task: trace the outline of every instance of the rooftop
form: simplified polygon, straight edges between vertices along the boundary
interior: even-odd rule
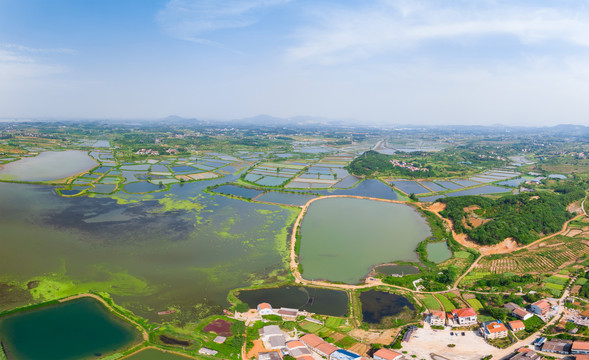
[[[464,308],[462,309],[454,309],[451,311],[453,315],[454,315],[457,317],[466,317],[475,316],[477,315],[475,310],[472,308]]]
[[[378,356],[387,360],[393,360],[400,356],[401,354],[385,348],[381,348],[374,353],[373,356]]]
[[[574,341],[572,345],[572,346],[571,350],[589,350],[589,342],[581,341]]]

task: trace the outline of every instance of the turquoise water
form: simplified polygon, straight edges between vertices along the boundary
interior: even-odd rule
[[[303,269],[303,277],[311,280],[322,279],[353,284],[358,282],[369,273],[374,265],[401,260],[406,261],[417,261],[416,245],[430,236],[430,230],[424,218],[412,207],[402,204],[350,198],[328,198],[319,200],[311,204],[302,222],[301,231],[300,261]]]
[[[92,359],[104,355],[115,352],[141,340],[140,336],[138,331],[130,325],[110,314],[108,310],[97,301],[93,299],[79,299],[60,304],[48,306],[20,313],[16,313],[0,319],[0,330],[5,351],[9,359],[30,360],[71,360]]]

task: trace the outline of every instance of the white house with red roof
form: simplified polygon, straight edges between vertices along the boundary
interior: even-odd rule
[[[489,340],[493,339],[504,338],[508,336],[508,330],[506,325],[499,321],[495,320],[493,321],[484,322],[482,328],[481,326],[481,331],[485,339]]]
[[[432,312],[427,319],[431,326],[444,326],[446,322],[446,313],[443,311],[432,311]]]
[[[272,307],[269,303],[261,303],[257,305],[257,310],[260,315],[274,315],[275,313],[275,312]]]
[[[376,360],[398,360],[402,359],[402,354],[396,352],[389,349],[383,348],[382,348],[378,350],[373,354],[373,359]]]
[[[547,300],[543,299],[542,299],[530,305],[530,311],[534,313],[539,315],[543,315],[547,313],[551,309],[551,305]]]
[[[468,326],[473,325],[477,323],[477,314],[473,308],[465,308],[461,309],[455,309],[451,310],[451,316],[454,320],[452,326]]]

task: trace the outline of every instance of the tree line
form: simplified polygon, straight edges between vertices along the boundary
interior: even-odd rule
[[[528,244],[539,238],[541,234],[549,234],[559,231],[567,220],[575,216],[567,211],[567,205],[584,197],[584,189],[578,185],[564,185],[556,188],[554,192],[542,192],[526,193],[515,195],[507,195],[496,200],[474,195],[439,199],[438,202],[445,203],[447,208],[440,215],[452,220],[456,233],[465,233],[474,241],[483,245],[490,245],[498,243],[510,236],[522,244]],[[480,207],[474,213],[489,221],[475,228],[469,226],[468,215],[464,209],[474,205]]]

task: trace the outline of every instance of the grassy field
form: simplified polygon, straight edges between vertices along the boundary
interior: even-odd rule
[[[343,319],[335,317],[328,317],[325,322],[325,326],[333,329],[337,329],[341,324],[343,320]]]
[[[323,326],[321,326],[321,325],[309,322],[303,322],[299,324],[302,329],[306,331],[311,333],[315,333],[319,331]]]
[[[468,299],[467,302],[474,310],[478,312],[483,306],[478,299],[474,298],[472,299]]]
[[[446,311],[450,311],[456,308],[452,302],[445,296],[442,294],[435,294],[435,297],[443,304],[445,312]]]
[[[424,304],[428,309],[433,310],[442,310],[442,309],[439,303],[432,295],[428,294],[424,296],[423,302]]]
[[[556,276],[554,275],[544,280],[544,282],[559,285],[565,286],[568,282],[569,280],[570,279],[559,276]]]
[[[564,286],[562,285],[551,283],[544,283],[543,285],[544,289],[545,289],[554,296],[556,297],[560,296],[563,290],[564,290]]]
[[[345,349],[349,348],[358,342],[352,338],[348,336],[347,336],[342,339],[336,342],[335,345]]]

